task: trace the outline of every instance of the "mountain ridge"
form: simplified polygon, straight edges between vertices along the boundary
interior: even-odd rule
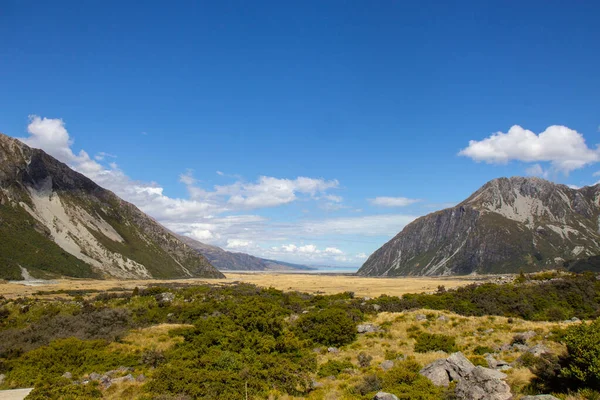
[[[224,277],[206,259],[181,241],[169,231],[132,204],[121,199],[113,193],[39,149],[32,148],[18,140],[0,133],[0,247],[1,278],[19,279],[21,275],[20,268],[25,268],[35,277],[62,276],[101,278],[105,277],[124,278],[178,278],[195,277],[218,278]]]
[[[488,182],[456,206],[435,212],[419,218],[409,224],[393,238],[372,254],[358,271],[359,275],[391,276],[406,275],[452,275],[461,274],[515,272],[522,270],[537,270],[559,265],[570,259],[600,254],[600,207],[598,203],[600,184],[577,189],[538,178],[512,177],[495,179]]]
[[[215,267],[221,271],[275,271],[298,270],[313,270],[315,269],[305,265],[285,262],[257,257],[246,253],[228,251],[216,246],[203,243],[187,236],[177,235],[181,240],[207,258]]]

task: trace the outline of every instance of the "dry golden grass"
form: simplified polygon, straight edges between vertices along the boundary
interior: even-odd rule
[[[131,290],[136,287],[143,288],[150,284],[165,283],[210,284],[230,284],[236,282],[242,282],[254,284],[263,287],[272,287],[280,290],[330,294],[351,291],[360,296],[375,297],[384,294],[395,296],[400,296],[406,293],[431,292],[436,290],[439,285],[443,285],[448,289],[473,283],[474,278],[466,277],[447,278],[443,277],[373,278],[345,275],[303,274],[279,273],[271,272],[267,273],[227,273],[225,279],[206,280],[202,279],[160,280],[101,280],[63,279],[48,283],[34,286],[29,286],[18,283],[11,283],[0,286],[0,294],[8,298],[23,296],[30,296],[39,291],[76,290],[99,290],[104,291],[117,288]],[[50,297],[60,297],[60,295],[50,295]]]
[[[180,342],[184,339],[179,336],[170,337],[169,332],[176,328],[185,327],[190,327],[193,325],[179,324],[161,324],[145,328],[132,330],[123,338],[118,342],[110,343],[112,348],[117,349],[117,348],[133,352],[138,351],[153,350],[162,351],[166,350],[175,344]]]
[[[486,346],[493,349],[510,342],[516,333],[532,330],[539,334],[529,342],[533,344],[542,343],[557,354],[566,351],[560,344],[543,339],[552,329],[560,324],[555,323],[527,321],[516,319],[510,325],[507,318],[491,316],[479,317],[464,317],[448,312],[425,310],[418,310],[404,313],[381,313],[370,322],[385,327],[385,332],[360,335],[356,342],[342,348],[339,353],[331,353],[323,352],[318,355],[318,363],[322,364],[330,360],[348,360],[357,365],[358,354],[364,352],[373,357],[370,370],[375,372],[386,358],[386,351],[391,351],[404,356],[411,356],[423,366],[438,359],[446,358],[449,354],[440,351],[436,352],[418,353],[414,352],[414,339],[410,338],[409,328],[417,326],[423,331],[448,335],[455,337],[458,348],[469,358],[482,360],[481,356],[475,356],[472,351],[478,346]],[[309,399],[326,399],[325,392],[333,393],[338,398],[344,398],[345,387],[359,382],[359,376],[350,376],[342,374],[339,378],[333,381],[326,379],[319,380],[325,385],[324,389],[314,393],[315,397],[310,396]],[[521,388],[527,384],[533,376],[528,368],[515,368],[506,372],[508,376],[507,381],[513,388]],[[509,362],[516,360],[522,353],[507,351],[494,356]],[[416,314],[423,314],[429,317],[427,321],[416,321]],[[446,316],[449,321],[440,321],[436,318],[442,315]],[[493,329],[493,332],[485,333],[488,329]],[[361,376],[368,371],[362,371]]]

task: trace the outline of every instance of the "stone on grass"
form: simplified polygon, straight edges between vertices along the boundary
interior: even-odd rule
[[[372,333],[379,332],[381,329],[377,326],[373,324],[359,324],[357,327],[357,332],[361,334],[366,333]]]
[[[549,353],[550,351],[546,346],[539,344],[536,345],[528,349],[527,352],[537,357],[541,356],[542,354]]]
[[[64,378],[68,379],[72,379],[72,374],[70,372],[66,372],[61,376]]]
[[[379,392],[374,396],[373,400],[399,400],[398,397],[393,394],[385,392]]]
[[[501,372],[487,368],[477,366],[467,375],[460,380],[456,387],[456,394],[459,399],[464,400],[508,400],[512,398],[510,387],[507,383],[503,381],[507,376]]]
[[[416,320],[419,321],[423,321],[427,319],[427,317],[423,314],[417,314],[415,317]]]
[[[384,360],[380,365],[381,368],[385,371],[389,370],[389,369],[393,368],[394,364],[394,361],[390,360]]]

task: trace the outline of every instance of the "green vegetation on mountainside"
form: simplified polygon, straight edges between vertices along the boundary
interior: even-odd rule
[[[68,253],[62,249],[42,232],[38,222],[19,206],[12,206],[7,200],[3,205],[0,201],[0,279],[18,280],[22,279],[21,271],[19,265],[27,269],[32,276],[43,278],[62,275],[84,278],[100,278],[101,276],[92,270],[91,266]]]

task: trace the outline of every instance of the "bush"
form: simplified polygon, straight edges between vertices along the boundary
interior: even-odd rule
[[[494,350],[489,347],[485,346],[478,346],[473,350],[473,354],[478,355],[484,355],[488,353],[494,353]]]
[[[102,393],[98,387],[98,382],[93,382],[83,385],[73,384],[69,379],[63,378],[56,378],[54,379],[46,379],[37,383],[34,389],[27,397],[28,400],[83,400],[98,399],[102,398]]]
[[[364,368],[369,367],[373,357],[363,352],[360,352],[358,355],[358,362],[360,367]]]
[[[416,338],[416,342],[414,346],[414,351],[419,353],[423,353],[431,351],[443,351],[447,353],[457,352],[457,347],[455,342],[455,338],[447,335],[439,334],[431,334],[422,332]]]
[[[339,308],[330,308],[302,315],[297,322],[296,331],[302,336],[311,340],[316,343],[331,346],[340,346],[348,344],[354,341],[357,334],[356,323],[348,313],[347,311]]]
[[[567,348],[568,355],[565,361],[565,366],[561,372],[562,376],[576,380],[582,385],[587,387],[594,388],[600,387],[600,318],[590,324],[582,324],[568,328],[564,338],[564,342]]]
[[[337,377],[342,371],[346,369],[351,369],[355,366],[349,361],[344,361],[330,360],[325,363],[319,367],[318,372],[318,376],[321,377],[333,376]]]

